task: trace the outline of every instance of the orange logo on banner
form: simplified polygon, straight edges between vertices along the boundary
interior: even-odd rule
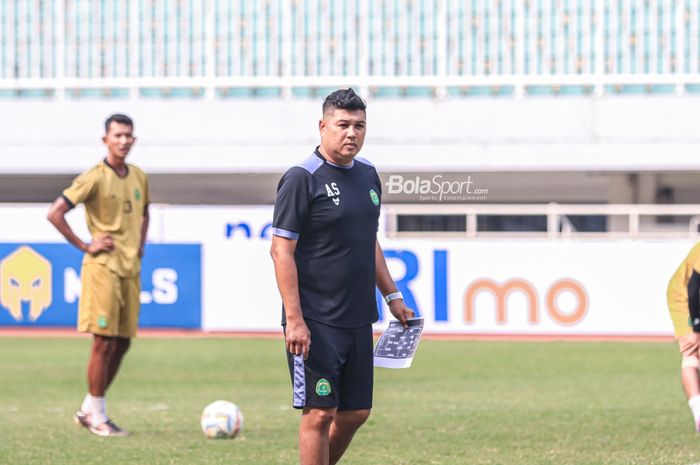
[[[534,285],[525,279],[519,278],[513,278],[501,284],[489,279],[479,279],[472,282],[466,289],[464,300],[464,319],[467,324],[473,324],[475,320],[475,299],[477,294],[486,290],[495,296],[496,314],[496,323],[501,324],[507,323],[507,298],[513,292],[521,292],[526,296],[528,304],[528,321],[532,324],[539,324],[539,312],[538,297]],[[572,279],[562,279],[557,281],[548,289],[546,297],[546,305],[548,313],[556,323],[568,325],[575,323],[583,319],[588,308],[588,298],[583,285]],[[577,298],[577,307],[573,312],[569,313],[562,312],[557,305],[557,297],[563,292],[572,292]]]
[[[529,319],[530,323],[536,323],[539,321],[538,316],[538,307],[537,296],[533,286],[527,281],[523,279],[512,279],[501,285],[494,281],[489,279],[480,279],[473,282],[469,285],[465,294],[465,323],[474,323],[474,304],[475,296],[480,292],[486,290],[494,294],[496,298],[496,320],[498,324],[505,324],[507,320],[506,313],[506,299],[511,292],[518,290],[525,293],[528,299]]]
[[[30,303],[29,320],[36,321],[52,302],[52,267],[49,261],[29,246],[23,245],[6,257],[0,263],[0,304],[5,307],[16,321],[22,321],[22,302],[26,301]]]
[[[588,297],[583,285],[576,281],[571,279],[561,279],[553,284],[547,291],[547,310],[554,320],[562,324],[573,324],[583,319],[588,309]],[[569,291],[576,295],[577,303],[577,308],[569,314],[561,312],[555,301],[561,292]]]

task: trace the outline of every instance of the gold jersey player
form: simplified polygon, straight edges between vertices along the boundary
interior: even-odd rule
[[[668,286],[667,294],[669,309],[682,356],[681,375],[682,384],[694,419],[696,433],[700,431],[700,379],[698,370],[700,366],[700,242],[692,248],[687,256],[673,275]]]
[[[127,115],[113,114],[105,122],[105,133],[103,141],[109,152],[104,160],[75,179],[72,185],[63,192],[52,205],[47,218],[68,241],[84,253],[81,275],[82,288],[78,313],[78,331],[94,334],[87,370],[88,392],[81,407],[74,416],[74,421],[100,436],[126,436],[128,432],[116,426],[107,416],[105,394],[114,379],[124,355],[129,347],[131,338],[136,335],[140,305],[140,270],[149,220],[149,195],[146,175],[138,168],[124,161],[136,140],[133,134],[133,122]],[[84,204],[91,241],[86,244],[75,234],[65,219],[66,213],[80,203]]]

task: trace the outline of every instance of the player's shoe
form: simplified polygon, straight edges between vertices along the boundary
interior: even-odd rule
[[[96,435],[105,437],[112,436],[126,436],[130,435],[129,431],[120,428],[110,420],[107,420],[106,422],[96,426],[89,425],[89,431]]]
[[[89,414],[82,412],[82,410],[77,410],[73,417],[74,422],[77,426],[81,426],[87,428],[91,427],[90,426],[89,419]]]

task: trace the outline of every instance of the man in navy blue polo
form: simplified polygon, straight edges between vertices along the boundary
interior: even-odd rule
[[[283,302],[283,322],[287,355],[293,386],[293,406],[302,410],[300,429],[300,457],[302,465],[332,465],[339,461],[359,427],[368,419],[372,405],[373,369],[372,342],[372,325],[378,318],[375,296],[375,285],[383,294],[393,315],[404,324],[414,314],[405,305],[388,270],[377,236],[381,191],[381,184],[374,165],[357,156],[362,147],[366,131],[366,104],[351,88],[330,93],[323,105],[323,117],[319,123],[321,143],[307,159],[287,171],[279,182],[274,212],[271,254],[273,258],[277,282]]]

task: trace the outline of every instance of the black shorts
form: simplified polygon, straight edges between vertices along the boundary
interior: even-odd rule
[[[336,408],[340,410],[349,410],[370,409],[372,405],[373,377],[373,342],[371,325],[359,328],[341,328],[330,326],[311,320],[304,320],[312,336],[308,359],[303,361],[303,356],[295,356],[287,351],[287,357],[293,388],[293,408]]]

